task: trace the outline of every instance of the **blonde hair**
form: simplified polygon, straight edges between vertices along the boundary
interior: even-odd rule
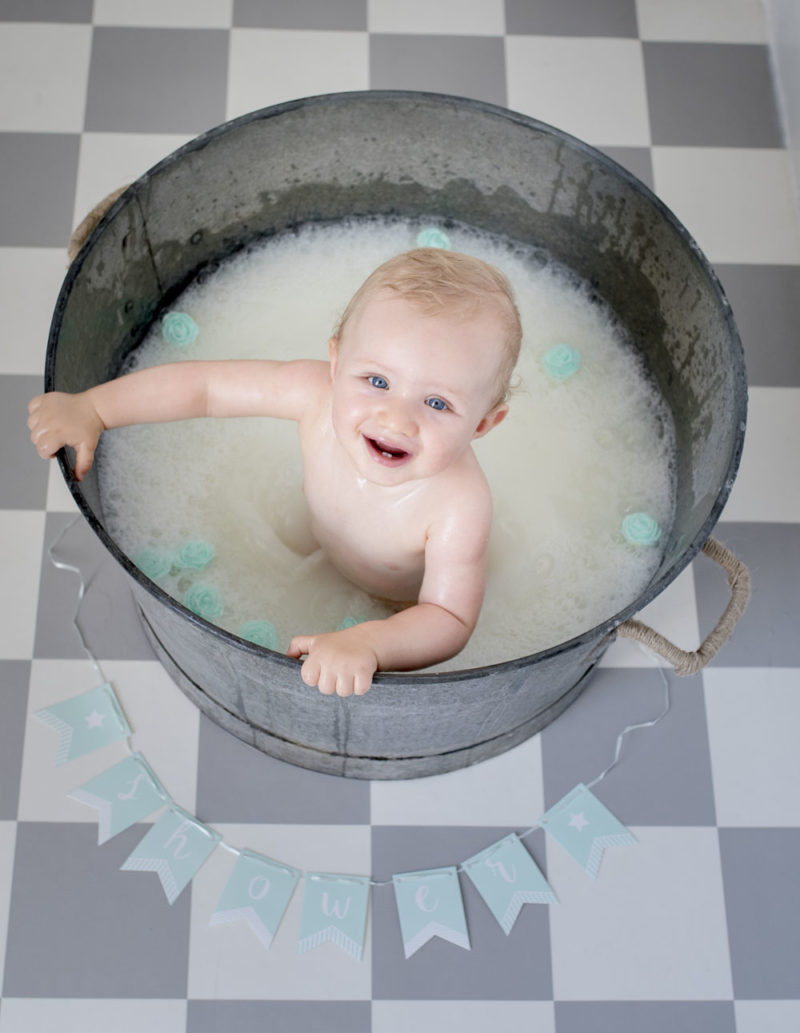
[[[497,308],[503,333],[503,356],[498,371],[498,396],[494,406],[506,399],[513,370],[519,356],[522,334],[521,323],[511,287],[505,275],[490,264],[471,256],[438,248],[418,248],[393,257],[373,271],[352,297],[334,329],[333,336],[338,343],[348,322],[359,307],[380,291],[391,290],[413,305],[424,315],[435,315],[446,312],[469,318],[488,302]]]

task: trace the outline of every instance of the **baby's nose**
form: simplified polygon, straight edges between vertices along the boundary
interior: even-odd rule
[[[412,404],[404,399],[395,397],[396,398],[386,400],[381,413],[381,421],[387,431],[408,436],[414,435],[417,431],[417,425]]]

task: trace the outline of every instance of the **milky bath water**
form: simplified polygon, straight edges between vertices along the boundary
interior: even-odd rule
[[[506,661],[555,645],[594,627],[637,598],[656,570],[672,518],[674,502],[674,435],[670,412],[615,319],[590,289],[535,250],[519,248],[469,230],[448,227],[452,247],[489,261],[507,273],[514,290],[525,334],[508,418],[474,446],[491,486],[495,510],[485,602],[477,628],[463,652],[434,670],[458,670]],[[302,491],[301,459],[294,422],[262,418],[193,421],[123,428],[104,433],[97,458],[105,522],[112,537],[135,562],[145,555],[166,557],[156,583],[182,602],[190,592],[210,588],[221,609],[214,622],[239,635],[252,621],[270,621],[277,633],[277,648],[284,651],[293,635],[332,630],[348,619],[381,618],[392,611],[338,575],[311,539]],[[200,329],[195,342],[183,347],[165,342],[158,321],[126,370],[190,359],[245,358],[326,358],[329,334],[353,292],[381,261],[415,246],[420,225],[355,221],[288,233],[237,256],[191,286],[171,307],[190,315]],[[631,513],[648,513],[663,531],[659,543],[633,546],[623,535],[623,520]],[[577,372],[563,380],[554,379],[542,366],[546,353],[563,344],[581,356]],[[178,559],[182,546],[197,541],[213,547],[195,567]]]

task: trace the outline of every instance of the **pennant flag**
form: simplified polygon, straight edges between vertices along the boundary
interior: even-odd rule
[[[62,702],[54,704],[35,712],[35,716],[59,733],[59,741],[54,764],[59,765],[129,736],[131,731],[110,683],[104,683],[91,690]]]
[[[506,934],[509,935],[524,903],[557,903],[557,898],[534,861],[516,834],[513,833],[464,862],[463,867]]]
[[[304,953],[329,939],[357,960],[361,960],[365,935],[369,888],[369,877],[364,877],[315,873],[306,873],[305,888],[298,953]]]
[[[172,904],[213,850],[222,837],[173,803],[163,814],[123,864],[120,870],[141,871],[153,871],[158,874],[168,902]]]
[[[393,880],[406,960],[433,937],[437,936],[467,950],[471,950],[457,870],[454,866],[423,871],[395,874]]]
[[[291,867],[274,862],[262,856],[247,850],[242,850],[210,921],[211,926],[241,921],[246,922],[265,948],[269,948],[297,883],[300,873]]]
[[[102,844],[148,815],[168,802],[169,797],[141,753],[134,754],[69,793],[69,797],[98,810],[98,844]]]
[[[540,819],[539,824],[564,847],[592,878],[596,878],[605,847],[635,844],[636,840],[629,831],[583,784],[579,784]]]

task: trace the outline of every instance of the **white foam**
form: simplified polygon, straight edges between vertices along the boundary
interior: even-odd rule
[[[475,447],[492,487],[495,509],[487,593],[478,627],[463,653],[440,668],[461,669],[509,660],[557,644],[599,624],[637,598],[658,566],[660,550],[627,545],[619,529],[625,513],[644,510],[656,518],[666,533],[672,521],[674,434],[669,412],[609,313],[565,272],[537,256],[467,230],[447,229],[455,248],[482,257],[503,269],[513,283],[523,322],[524,342],[510,416]],[[380,617],[388,611],[339,575],[319,551],[301,556],[304,503],[301,490],[300,454],[292,422],[251,420],[201,421],[120,429],[104,434],[98,460],[104,512],[110,534],[132,558],[151,547],[177,548],[185,540],[203,539],[214,543],[217,555],[207,571],[175,573],[159,584],[180,599],[193,580],[214,583],[226,602],[220,625],[235,632],[248,619],[270,619],[285,649],[293,634],[334,629],[346,616]],[[202,284],[195,284],[171,307],[191,314],[201,330],[188,353],[162,342],[158,324],[137,354],[135,368],[191,358],[325,358],[331,329],[353,291],[379,262],[414,245],[418,225],[357,223],[347,226],[311,227],[228,262]],[[568,343],[582,354],[580,372],[564,383],[551,382],[541,370],[541,356],[557,343]]]

